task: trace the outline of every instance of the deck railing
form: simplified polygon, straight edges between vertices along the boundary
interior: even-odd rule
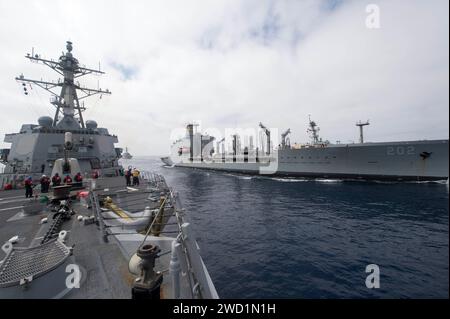
[[[170,268],[170,272],[172,277],[173,293],[173,298],[180,298],[179,283],[179,272],[180,270],[187,275],[191,291],[191,298],[219,299],[218,294],[207,271],[199,252],[199,248],[197,242],[194,237],[191,224],[185,219],[185,212],[181,204],[178,194],[173,192],[170,188],[171,203],[173,201],[175,208],[175,215],[179,229],[179,233],[176,239],[172,244],[172,256]],[[179,262],[179,268],[177,264]]]
[[[167,212],[170,208],[174,208],[174,215],[176,222],[178,233],[172,244],[170,265],[169,268],[172,279],[172,298],[181,298],[180,283],[181,273],[186,274],[190,290],[190,298],[198,299],[200,298],[217,299],[218,295],[201,257],[199,253],[199,248],[194,236],[191,224],[187,220],[185,216],[185,211],[182,207],[178,194],[168,187],[163,176],[153,172],[143,171],[141,175],[148,187],[160,188],[161,190],[165,190],[166,196],[159,210],[153,217],[152,221],[142,242],[142,246],[146,241],[148,236],[153,234],[152,231],[158,220],[162,220],[159,215]],[[94,190],[91,194],[91,200],[94,212],[105,241],[109,235],[114,235],[113,233],[109,233],[105,225],[100,207],[97,193]],[[160,234],[165,234],[164,229]]]

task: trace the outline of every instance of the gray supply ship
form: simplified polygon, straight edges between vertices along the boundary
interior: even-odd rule
[[[121,158],[122,156],[122,158],[127,160],[132,159],[133,156],[128,152],[128,147],[126,147],[125,150],[125,152],[123,152]]]
[[[356,123],[360,130],[360,143],[343,144],[339,143],[333,144],[319,137],[319,129],[316,123],[310,119],[308,131],[311,137],[310,143],[290,145],[289,136],[291,129],[287,130],[281,134],[281,143],[275,148],[271,139],[271,131],[260,122],[259,126],[261,135],[259,146],[253,144],[256,136],[251,136],[242,138],[236,134],[231,135],[231,151],[225,151],[225,143],[230,140],[224,138],[218,141],[212,136],[196,132],[194,123],[187,125],[185,137],[175,141],[171,147],[171,156],[161,158],[165,165],[181,167],[208,169],[250,174],[258,174],[289,177],[361,179],[366,180],[423,181],[448,180],[448,156],[449,150],[448,139],[436,140],[385,142],[374,143],[370,142],[364,142],[363,127],[369,125],[368,121],[364,123]],[[248,143],[241,143],[246,139]]]
[[[99,70],[83,68],[72,54],[72,42],[67,42],[67,50],[57,61],[44,59],[33,52],[25,57],[34,62],[44,64],[63,76],[63,80],[49,82],[27,79],[23,74],[17,78],[27,96],[29,84],[40,87],[54,95],[51,100],[56,109],[55,117],[40,117],[37,124],[23,124],[20,132],[6,135],[5,140],[12,148],[1,150],[1,162],[6,166],[0,176],[0,298],[124,298],[147,299],[172,298],[219,298],[200,254],[197,243],[178,196],[160,175],[144,172],[131,184],[123,175],[123,169],[119,163],[122,149],[113,147],[119,140],[105,128],[98,127],[95,121],[83,121],[81,100],[95,94],[110,94],[109,90],[91,89],[80,85],[75,79],[88,74],[104,74]],[[59,185],[56,181],[49,190],[47,177],[54,177],[58,173],[59,177],[79,175],[85,177]],[[25,198],[24,187],[33,193]],[[62,88],[59,94],[52,90]]]

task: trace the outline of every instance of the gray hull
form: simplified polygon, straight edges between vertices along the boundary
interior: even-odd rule
[[[246,163],[244,155],[237,155],[233,163],[233,156],[204,158],[202,162],[197,157],[191,162],[185,154],[180,155],[172,153],[172,159],[176,166],[226,171],[250,174],[297,177],[343,178],[377,180],[403,180],[407,181],[438,180],[448,179],[448,140],[434,140],[429,141],[394,142],[388,143],[338,144],[321,147],[313,147],[298,149],[287,149],[276,151],[270,157],[260,158],[258,163],[254,156],[248,156]]]

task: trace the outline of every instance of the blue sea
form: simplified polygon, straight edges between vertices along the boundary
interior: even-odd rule
[[[449,298],[449,187],[444,183],[391,183],[330,180],[310,180],[251,176],[194,169],[163,167],[158,157],[141,157],[122,163],[162,173],[168,182],[179,194],[196,232],[201,254],[221,298]],[[366,288],[366,267],[370,264],[377,264],[380,272],[380,288]]]

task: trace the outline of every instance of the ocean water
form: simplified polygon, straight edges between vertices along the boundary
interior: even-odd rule
[[[162,173],[170,186],[174,187],[179,194],[195,230],[201,254],[221,298],[449,298],[449,187],[443,183],[387,183],[328,180],[309,180],[250,176],[193,169],[163,167],[157,157],[144,157],[122,162],[126,166],[130,165]],[[367,275],[366,266],[370,264],[378,265],[380,272],[380,288],[368,289],[365,283]]]

